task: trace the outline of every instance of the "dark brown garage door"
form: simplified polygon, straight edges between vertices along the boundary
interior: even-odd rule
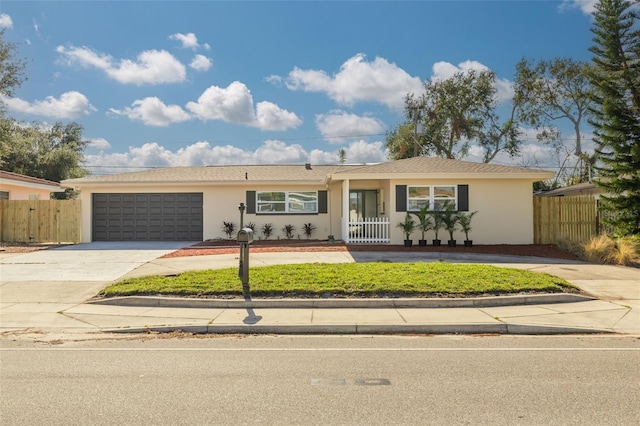
[[[135,193],[131,194],[111,193],[93,194],[93,241],[202,241],[203,235],[203,193]]]

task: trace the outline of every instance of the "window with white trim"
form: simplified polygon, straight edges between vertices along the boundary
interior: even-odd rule
[[[431,185],[429,186],[407,186],[407,211],[418,211],[427,205],[427,210],[443,210],[448,204],[452,204],[457,209],[457,187],[454,185]]]
[[[268,213],[312,214],[318,213],[318,191],[293,191],[289,192],[281,191],[275,191],[273,192],[256,192],[256,214]]]

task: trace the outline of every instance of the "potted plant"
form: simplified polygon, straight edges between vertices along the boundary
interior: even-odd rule
[[[304,233],[308,240],[309,239],[310,239],[312,234],[316,229],[315,225],[314,225],[311,223],[307,223],[303,224],[303,229]]]
[[[471,220],[474,215],[479,212],[475,211],[470,213],[458,213],[458,222],[461,228],[465,235],[464,246],[467,247],[472,247],[473,241],[469,239],[469,233],[471,230]]]
[[[406,247],[411,247],[412,245],[411,235],[413,232],[416,226],[415,222],[411,215],[407,213],[403,222],[398,223],[396,226],[402,230],[405,236],[404,245]]]
[[[432,241],[433,246],[441,246],[441,241],[438,236],[440,230],[443,226],[443,216],[441,211],[437,211],[430,212],[430,215],[433,219],[433,225],[432,229],[434,230],[435,237]]]
[[[442,219],[443,225],[449,234],[450,238],[448,241],[448,247],[456,247],[456,241],[454,237],[454,233],[457,229],[456,227],[458,220],[458,218],[453,206],[448,204],[442,212]]]
[[[419,229],[421,233],[421,238],[419,241],[419,246],[424,247],[427,242],[425,238],[425,234],[428,230],[433,229],[433,222],[428,212],[428,206],[423,206],[418,213],[414,213],[418,218],[419,222],[417,225],[417,229]]]
[[[272,223],[265,223],[267,224],[263,224],[263,225],[261,228],[262,233],[266,241],[273,233],[273,229],[274,227]]]
[[[224,222],[223,220],[223,225],[221,229],[222,229],[225,234],[226,234],[228,239],[231,239],[233,234],[234,234],[236,228],[236,224],[233,222]]]
[[[295,226],[290,224],[286,224],[282,229],[282,230],[285,235],[286,239],[293,239],[293,235],[295,230]]]

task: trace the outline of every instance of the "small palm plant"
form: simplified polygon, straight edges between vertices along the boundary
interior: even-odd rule
[[[405,247],[411,247],[412,245],[411,235],[415,229],[416,225],[415,221],[408,212],[405,217],[404,221],[398,223],[396,226],[397,227],[402,230],[405,237],[404,243]]]
[[[266,223],[261,227],[261,231],[266,241],[267,239],[268,241],[269,237],[273,234],[274,227],[272,223]]]
[[[292,239],[296,228],[295,227],[294,225],[288,224],[282,228],[282,230],[285,235],[286,239]]]
[[[426,246],[425,233],[433,228],[434,224],[431,216],[428,212],[428,206],[423,206],[420,211],[414,214],[418,217],[419,223],[417,224],[417,228],[421,233],[421,238],[419,241],[419,246]]]
[[[465,247],[472,247],[473,241],[469,239],[469,232],[472,230],[471,225],[471,220],[474,215],[478,213],[477,211],[467,213],[459,213],[457,217],[461,228],[465,235],[465,239],[464,243]]]
[[[316,226],[311,223],[307,223],[303,224],[303,229],[305,236],[309,239],[311,238],[312,234],[316,229]]]
[[[231,239],[236,229],[236,224],[233,222],[224,222],[223,220],[223,225],[221,229],[222,229],[225,234],[226,234],[228,239]]]
[[[452,205],[447,205],[445,209],[442,212],[442,219],[443,225],[449,234],[450,238],[448,241],[448,245],[452,247],[456,247],[456,241],[454,238],[454,233],[457,229],[456,226],[458,222],[458,217],[456,214]]]
[[[432,228],[434,232],[434,238],[433,242],[432,242],[434,246],[440,246],[441,242],[439,238],[439,230],[443,228],[444,223],[443,222],[443,215],[442,211],[435,210],[437,211],[430,212],[430,216],[432,217],[433,221],[433,226]]]

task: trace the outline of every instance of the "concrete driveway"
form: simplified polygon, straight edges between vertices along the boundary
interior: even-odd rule
[[[93,296],[107,284],[134,270],[148,262],[174,250],[193,244],[188,242],[94,242],[14,255],[3,255],[0,259],[0,300],[3,305],[10,303],[81,303]]]

